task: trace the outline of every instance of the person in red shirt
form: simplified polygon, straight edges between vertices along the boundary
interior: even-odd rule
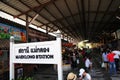
[[[114,59],[115,54],[111,52],[113,51],[110,50],[108,56],[107,54],[107,58],[109,62],[110,74],[111,76],[113,73],[113,71],[115,75],[116,73],[116,67]]]

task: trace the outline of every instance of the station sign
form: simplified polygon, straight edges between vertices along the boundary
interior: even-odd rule
[[[39,63],[44,64],[58,64],[60,58],[58,57],[60,57],[57,51],[58,51],[58,48],[56,44],[57,44],[56,41],[48,41],[46,42],[40,42],[26,43],[18,44],[14,44],[13,62],[16,63],[30,63],[30,64],[32,63],[41,64]]]
[[[55,64],[57,65],[58,79],[59,80],[63,80],[62,62],[61,44],[61,40],[60,35],[57,35],[57,36],[56,40],[52,41],[38,42],[27,43],[23,43],[15,44],[14,41],[14,37],[11,37],[10,40],[10,70],[9,68],[10,72],[10,80],[14,80],[14,65],[15,63],[28,64]]]

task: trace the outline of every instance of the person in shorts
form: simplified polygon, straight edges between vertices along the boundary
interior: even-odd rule
[[[104,48],[102,55],[102,59],[104,63],[104,67],[106,70],[107,72],[108,70],[108,61],[107,57],[108,53]]]
[[[86,72],[88,72],[92,70],[92,64],[91,57],[87,56],[86,60],[85,61],[85,68]]]

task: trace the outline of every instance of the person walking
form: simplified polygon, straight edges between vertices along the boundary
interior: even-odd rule
[[[91,57],[87,57],[85,61],[85,68],[86,72],[88,72],[92,70],[92,64]]]
[[[114,71],[114,74],[116,74],[116,67],[114,59],[115,54],[110,50],[107,56],[109,63],[110,73],[110,75],[111,77]]]
[[[108,61],[107,57],[108,53],[104,48],[102,55],[102,59],[104,63],[105,66],[103,67],[107,70],[105,71],[108,71]]]
[[[88,73],[82,68],[79,70],[79,80],[92,80],[91,77],[92,76]]]
[[[116,49],[113,51],[111,51],[115,54],[114,58],[116,67],[116,71],[119,71],[119,61],[120,51]]]

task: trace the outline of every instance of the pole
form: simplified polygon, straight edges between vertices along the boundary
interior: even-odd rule
[[[9,61],[10,66],[9,70],[11,70],[9,72],[10,80],[14,80],[14,65],[13,61],[14,49],[14,37],[12,35],[10,38],[10,58],[9,56],[10,62]]]
[[[28,15],[26,15],[26,35],[27,41],[25,42],[28,42],[29,38],[28,39],[29,33],[29,24],[28,19]]]
[[[48,26],[46,24],[46,35],[48,42],[49,40],[48,30]]]
[[[58,52],[59,58],[61,60],[59,60],[57,68],[58,66],[57,70],[58,68],[58,80],[63,80],[63,74],[62,63],[62,59],[61,46],[61,35],[60,31],[57,31],[56,36],[57,34],[57,38],[58,50],[59,54]]]

